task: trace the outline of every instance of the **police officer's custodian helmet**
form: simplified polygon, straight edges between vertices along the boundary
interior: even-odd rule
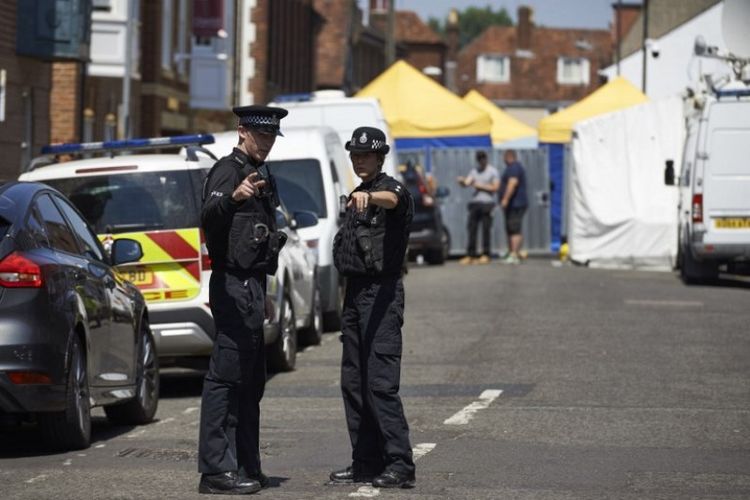
[[[238,116],[240,125],[244,127],[257,129],[264,133],[275,134],[279,136],[283,136],[280,130],[280,120],[288,114],[287,110],[282,108],[259,105],[249,105],[251,106],[233,107],[234,114]]]
[[[354,152],[374,152],[386,155],[390,150],[390,146],[386,142],[386,138],[384,132],[377,128],[371,127],[359,127],[353,131],[352,138],[345,145],[346,150]]]

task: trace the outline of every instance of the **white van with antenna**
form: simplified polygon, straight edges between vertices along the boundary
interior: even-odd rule
[[[375,127],[384,131],[387,142],[391,147],[391,153],[386,156],[383,171],[392,177],[400,178],[393,138],[379,102],[376,98],[369,98],[346,97],[343,91],[337,90],[322,90],[307,94],[293,94],[286,96],[277,96],[276,100],[268,105],[283,107],[289,111],[288,116],[284,118],[284,127],[325,126],[333,128],[338,134],[342,145],[351,139],[352,133],[357,127],[364,126]]]
[[[680,190],[677,264],[683,280],[687,283],[716,278],[722,266],[729,272],[735,272],[750,265],[750,147],[750,37],[746,24],[750,18],[750,2],[739,0],[725,0],[722,24],[725,42],[731,53],[722,55],[717,48],[709,46],[701,37],[697,37],[694,49],[696,56],[725,60],[733,70],[733,76],[715,81],[708,75],[703,76],[701,89],[691,91],[686,101],[687,122],[686,139],[679,179],[674,179],[674,167],[669,160],[665,172],[665,183],[669,185],[677,184]]]

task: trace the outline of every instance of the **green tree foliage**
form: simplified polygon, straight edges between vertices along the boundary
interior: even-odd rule
[[[505,7],[499,7],[497,11],[488,5],[484,8],[474,7],[468,7],[462,11],[458,11],[459,17],[459,33],[460,47],[464,47],[480,34],[488,27],[493,25],[506,26],[512,26],[513,22]],[[428,24],[437,34],[444,35],[445,31],[445,21],[430,16]]]

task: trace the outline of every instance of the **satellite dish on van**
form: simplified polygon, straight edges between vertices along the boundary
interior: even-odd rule
[[[725,0],[723,6],[722,27],[723,37],[728,50],[734,55],[741,58],[750,58],[750,30],[747,29],[750,24],[750,1],[746,0]]]

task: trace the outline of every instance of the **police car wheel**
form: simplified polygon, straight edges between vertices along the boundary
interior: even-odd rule
[[[308,345],[317,345],[321,343],[323,332],[323,315],[320,289],[318,285],[315,285],[312,296],[310,325],[299,332],[299,337],[300,343]]]
[[[271,345],[269,356],[269,364],[274,371],[293,371],[296,363],[297,347],[297,333],[293,306],[289,295],[285,292],[283,296],[279,321],[279,335],[275,342]]]
[[[71,345],[70,360],[67,376],[66,401],[66,408],[63,412],[45,413],[39,415],[39,423],[46,434],[50,445],[54,448],[67,450],[88,448],[91,440],[91,420],[88,378],[86,357],[84,349],[78,336],[74,335]]]

